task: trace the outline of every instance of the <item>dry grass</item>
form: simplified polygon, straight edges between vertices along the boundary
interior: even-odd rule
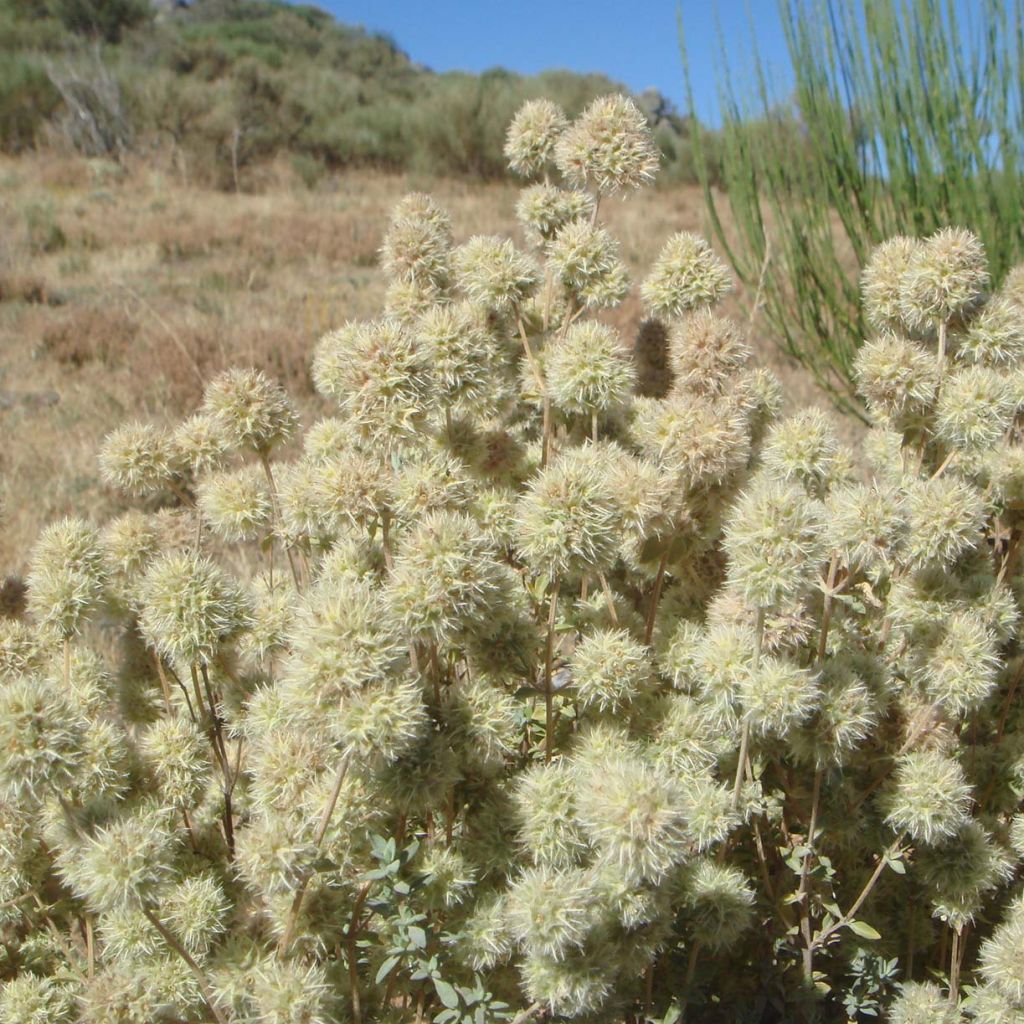
[[[374,316],[384,291],[375,256],[393,202],[412,188],[429,190],[451,211],[458,240],[476,233],[518,233],[513,216],[515,187],[354,173],[339,179],[330,191],[310,192],[282,177],[262,195],[237,195],[183,188],[178,181],[142,165],[125,170],[85,159],[34,156],[0,161],[0,486],[8,513],[0,531],[0,580],[21,573],[39,527],[52,518],[72,512],[100,517],[120,502],[99,482],[94,454],[107,431],[129,417],[170,424],[195,408],[205,379],[227,365],[256,365],[281,380],[311,416],[320,407],[307,375],[312,346],[323,331],[348,319]],[[671,230],[701,230],[702,207],[698,190],[684,187],[649,192],[601,210],[635,275],[641,275]],[[787,363],[770,343],[755,340],[759,359],[784,376],[792,406],[827,402],[806,373]],[[641,313],[633,297],[611,316],[627,337],[634,336]],[[738,294],[732,311],[745,319],[750,297]]]

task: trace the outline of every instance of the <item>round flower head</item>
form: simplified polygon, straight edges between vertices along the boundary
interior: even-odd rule
[[[99,540],[105,564],[111,576],[123,587],[134,586],[136,576],[140,575],[148,563],[158,552],[160,547],[160,536],[157,526],[152,517],[136,510],[130,511],[110,521],[102,530]]]
[[[503,895],[489,895],[478,898],[471,913],[462,926],[462,939],[457,947],[458,955],[473,970],[486,971],[508,960],[512,952],[512,940],[506,922],[506,902]]]
[[[143,496],[159,492],[174,479],[178,465],[170,438],[163,430],[149,424],[131,423],[116,429],[105,438],[99,454],[100,473],[105,482],[132,496]]]
[[[887,1019],[890,1024],[959,1024],[962,1018],[957,1007],[950,1004],[948,996],[934,982],[917,982],[907,981],[902,984],[900,992],[890,1007]]]
[[[1011,906],[1006,918],[981,945],[979,956],[980,972],[985,981],[1019,1008],[1024,1002],[1024,906],[1018,898]]]
[[[888,333],[863,345],[857,355],[854,365],[854,376],[859,390],[876,416],[898,422],[923,414],[934,400],[938,386],[938,377],[934,359],[919,345],[896,334]]]
[[[976,236],[967,230],[947,227],[929,237],[912,253],[900,281],[899,309],[902,319],[914,330],[928,329],[970,313],[980,301],[989,281],[984,248]]]
[[[555,160],[559,170],[572,185],[580,187],[592,187],[603,195],[638,188],[652,180],[659,164],[658,152],[645,116],[632,100],[619,94],[595,99],[560,137],[555,150]]]
[[[530,258],[517,251],[512,241],[496,236],[474,236],[456,250],[455,260],[460,286],[474,303],[503,313],[515,311],[536,289],[539,276],[538,268]]]
[[[886,799],[887,822],[895,831],[907,833],[913,840],[928,843],[940,842],[956,834],[967,819],[970,803],[970,788],[958,763],[937,750],[922,750],[903,755],[897,763],[894,783]]]
[[[504,351],[487,322],[485,312],[470,302],[431,307],[416,323],[413,329],[424,358],[430,368],[437,405],[481,417],[493,408],[497,392],[496,384],[501,374]]]
[[[550,346],[545,353],[545,376],[554,405],[565,413],[586,415],[608,412],[626,404],[636,382],[636,372],[629,354],[612,328],[593,321],[580,321],[570,327],[563,338]]]
[[[96,531],[81,519],[66,518],[45,528],[33,550],[28,577],[28,608],[41,628],[54,630],[64,637],[70,637],[79,631],[85,616],[95,607],[101,595],[106,575],[102,552]]]
[[[293,494],[288,492],[286,479],[282,481],[281,498],[283,515],[287,518],[290,507],[295,518],[312,514],[320,530],[331,536],[339,535],[346,525],[366,526],[375,522],[389,510],[393,501],[393,480],[388,468],[380,458],[350,449],[328,459],[318,466],[309,468],[312,474],[311,486],[307,492],[304,480],[296,479],[298,490]]]
[[[514,796],[519,844],[534,864],[554,869],[565,868],[578,864],[588,850],[588,844],[575,817],[575,781],[571,770],[565,763],[556,762],[548,764],[537,764],[527,769],[517,778]]]
[[[693,938],[711,950],[718,951],[734,945],[752,922],[755,895],[746,876],[736,868],[719,864],[705,858],[687,871],[683,900]]]
[[[851,483],[832,489],[826,501],[826,520],[829,546],[840,553],[846,563],[868,573],[880,573],[890,569],[894,559],[898,559],[906,541],[907,523],[902,494],[897,490],[882,484],[868,484]]]
[[[28,973],[23,973],[5,982],[0,985],[0,1019],[11,1024],[73,1024],[78,1020],[74,988],[51,977],[41,977]]]
[[[264,474],[259,466],[250,464],[234,471],[208,475],[199,485],[197,499],[202,514],[214,531],[224,540],[230,542],[253,540],[269,531],[272,519],[272,507],[270,491]]]
[[[768,438],[762,455],[765,471],[781,481],[800,484],[813,496],[822,497],[842,471],[843,465],[838,438],[833,424],[819,409],[810,408],[789,417],[774,428]]]
[[[895,236],[879,244],[872,252],[868,263],[863,269],[861,275],[861,297],[866,319],[871,326],[880,331],[889,330],[900,331],[903,327],[900,299],[902,277],[909,267],[912,258],[921,245],[915,237]]]
[[[629,883],[637,884],[645,880],[657,884],[689,854],[690,840],[685,817],[685,802],[682,789],[674,781],[633,756],[612,756],[599,758],[581,770],[577,790],[577,813],[584,830],[604,861],[615,866]]]
[[[427,515],[403,538],[387,588],[388,601],[392,612],[405,633],[419,639],[449,644],[459,635],[491,617],[504,602],[511,588],[504,566],[497,560],[489,539],[468,515],[440,512]]]
[[[956,357],[963,362],[995,367],[1009,367],[1018,365],[1024,358],[1024,304],[1015,304],[1001,294],[989,299],[957,338]]]
[[[473,499],[474,490],[464,467],[458,460],[443,452],[435,453],[419,457],[402,467],[392,485],[393,495],[392,509],[397,517],[407,523],[411,523],[427,513],[443,511],[462,511],[468,508]]]
[[[44,638],[33,628],[24,622],[0,617],[0,685],[21,675],[42,669],[46,661],[48,650]]]
[[[351,426],[347,421],[338,417],[325,417],[312,424],[303,436],[303,450],[308,459],[313,463],[318,464],[350,448],[355,436]]]
[[[1001,661],[995,637],[975,610],[956,612],[946,622],[941,640],[921,667],[920,674],[926,693],[955,717],[978,708],[993,692],[997,684]]]
[[[480,672],[473,679],[460,682],[459,686],[448,688],[443,697],[442,719],[454,745],[474,767],[483,772],[500,772],[504,770],[506,758],[513,754],[521,739],[522,702]]]
[[[392,278],[432,289],[444,289],[449,282],[452,244],[451,220],[448,214],[437,205],[431,197],[422,193],[409,193],[394,208],[389,229],[384,238],[380,252],[382,269]]]
[[[728,389],[728,384],[749,361],[751,353],[734,322],[708,311],[701,310],[688,315],[680,323],[672,325],[668,337],[668,358],[673,371],[675,389],[710,395],[720,394]]]
[[[204,413],[197,413],[180,424],[171,434],[170,442],[174,464],[186,467],[196,477],[219,467],[228,455],[229,443],[219,420],[216,416]]]
[[[360,764],[377,765],[389,764],[410,753],[431,725],[422,698],[422,688],[417,681],[391,680],[371,686],[346,699],[329,724],[330,736],[347,755],[356,758]]]
[[[750,455],[750,445],[745,422],[736,412],[699,396],[688,395],[637,404],[637,413],[633,426],[634,437],[646,454],[667,472],[676,476],[683,489],[724,483],[746,466]]]
[[[756,668],[752,666],[740,679],[739,696],[745,719],[754,730],[765,735],[785,736],[792,728],[808,717],[816,707],[820,696],[817,680],[811,672],[786,660],[769,655],[762,657]]]
[[[632,639],[626,629],[596,630],[578,643],[571,660],[574,684],[580,704],[584,709],[594,707],[601,712],[619,712],[625,710],[656,683],[648,649]]]
[[[140,750],[147,764],[151,766],[161,800],[168,806],[177,809],[194,807],[198,802],[210,778],[210,757],[206,740],[195,724],[184,718],[163,718],[152,724],[141,737]]]
[[[980,541],[985,517],[985,502],[981,493],[969,484],[948,476],[923,481],[909,480],[906,490],[906,507],[908,526],[908,557],[916,567],[931,564],[949,565]]]
[[[593,217],[594,199],[589,193],[573,189],[563,189],[553,185],[539,184],[522,190],[516,205],[516,217],[532,241],[539,244],[551,241],[564,226],[578,220],[589,220]]]
[[[293,651],[285,667],[286,678],[312,693],[319,702],[330,705],[365,685],[382,682],[392,674],[405,657],[405,645],[386,613],[386,608],[380,593],[367,583],[346,577],[326,580],[312,591],[296,615],[293,638]]]
[[[698,307],[715,305],[731,289],[731,279],[726,267],[715,255],[706,241],[699,236],[688,232],[679,232],[668,239],[641,287],[641,295],[652,315],[675,319]]]
[[[331,1024],[338,1019],[334,1011],[333,987],[328,981],[323,967],[318,964],[304,964],[297,960],[280,961],[269,957],[262,960],[252,972],[253,999],[256,1009],[255,1020],[285,1024]]]
[[[322,337],[315,352],[312,370],[315,386],[321,394],[337,401],[360,436],[385,445],[413,436],[422,428],[433,401],[433,383],[427,358],[414,333],[394,320],[381,320],[362,324],[351,323]]]
[[[979,366],[962,369],[947,375],[936,406],[935,436],[949,447],[962,451],[966,455],[981,455],[998,442],[1013,422],[1017,409],[1017,399],[1003,372]]]
[[[230,444],[237,449],[254,451],[263,456],[289,438],[297,425],[298,417],[283,389],[258,370],[232,369],[221,374],[208,384],[204,394],[203,412],[215,417]]]
[[[592,1017],[605,1007],[613,993],[613,981],[605,958],[581,954],[560,958],[528,953],[519,965],[522,987],[529,1001],[542,1005],[554,1018]]]
[[[17,799],[28,797],[40,799],[45,795],[44,787],[56,787],[61,791],[67,786],[81,760],[85,724],[80,721],[56,685],[27,676],[4,684],[0,689],[0,794]]]
[[[512,885],[507,895],[506,920],[510,933],[528,952],[560,960],[571,950],[582,946],[592,919],[591,903],[592,897],[590,880],[581,870],[571,868],[556,870],[546,867],[527,869]]]
[[[1008,271],[999,292],[1000,296],[1018,308],[1024,309],[1024,263],[1018,263]]]
[[[548,262],[555,275],[584,306],[598,308],[611,307],[620,303],[627,293],[629,284],[627,271],[620,257],[618,243],[606,229],[593,226],[586,220],[576,220],[565,225],[548,245]]]
[[[522,557],[534,571],[559,576],[599,572],[608,569],[616,558],[621,535],[621,517],[618,500],[610,485],[607,473],[588,448],[565,452],[532,479],[517,508],[516,521],[517,547]]]
[[[411,326],[430,309],[447,301],[447,293],[436,286],[405,279],[395,279],[389,283],[385,293],[382,310],[385,318],[396,320],[404,326]]]
[[[206,954],[214,940],[225,931],[227,914],[230,909],[230,904],[222,886],[212,874],[203,874],[187,878],[171,886],[161,893],[160,917],[165,925],[193,956]]]
[[[547,163],[552,160],[556,142],[569,123],[561,107],[545,98],[525,102],[517,112],[508,128],[504,150],[510,169],[523,177],[531,177],[542,171]]]
[[[188,552],[173,552],[154,559],[139,585],[139,597],[142,608],[139,623],[144,638],[161,655],[190,665],[213,661],[223,643],[233,638],[245,628],[249,619],[249,604],[240,587],[208,557]]]
[[[769,608],[799,596],[804,589],[812,583],[824,554],[823,535],[824,522],[822,506],[799,489],[760,476],[737,503],[726,527],[726,548],[729,558],[728,579],[751,608]]]

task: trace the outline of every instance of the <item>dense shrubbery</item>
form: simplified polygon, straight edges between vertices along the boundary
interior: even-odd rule
[[[534,251],[493,236],[454,242],[447,214],[421,193],[399,204],[380,253],[391,286],[381,319],[339,326],[315,347],[312,378],[336,412],[304,429],[282,389],[256,371],[233,371],[210,381],[202,409],[169,432],[132,423],[110,435],[99,458],[108,482],[147,503],[100,527],[70,518],[45,531],[32,557],[28,621],[5,621],[0,636],[0,1021],[57,1021],[524,1021],[530,1017],[702,1021],[887,1018],[905,1024],[1017,1022],[1024,1011],[1023,659],[1018,648],[1024,496],[1024,302],[1019,271],[1001,295],[988,296],[985,254],[971,234],[957,230],[886,243],[864,269],[865,310],[880,334],[863,350],[856,373],[875,425],[866,444],[867,480],[815,409],[778,421],[779,383],[753,367],[743,334],[713,308],[731,284],[723,266],[699,237],[674,234],[639,289],[653,322],[643,339],[667,338],[669,375],[635,394],[637,379],[660,353],[630,352],[599,316],[631,289],[600,204],[649,181],[658,159],[643,116],[627,99],[607,97],[572,121],[552,102],[528,103],[513,120],[505,151],[514,170],[533,179],[517,209]]]
[[[606,77],[553,71],[529,78],[497,69],[480,75],[436,74],[411,63],[388,39],[341,25],[317,9],[261,0],[198,0],[191,9],[152,19],[149,4],[131,0],[58,0],[42,5],[0,0],[0,147],[14,152],[34,145],[53,120],[62,99],[51,82],[70,67],[88,80],[111,75],[120,89],[116,102],[131,113],[130,131],[137,149],[169,148],[186,177],[236,188],[252,182],[251,168],[277,154],[292,155],[302,176],[311,182],[328,170],[352,166],[491,177],[507,174],[502,154],[503,128],[524,100],[547,96],[575,114],[595,97],[616,88]],[[668,174],[673,180],[695,180],[687,124],[655,97],[650,110]],[[65,99],[82,121],[82,112],[73,96]]]

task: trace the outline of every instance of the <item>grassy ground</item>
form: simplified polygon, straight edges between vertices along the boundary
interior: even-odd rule
[[[392,203],[411,188],[430,190],[451,212],[458,241],[478,233],[517,233],[513,212],[517,191],[513,186],[353,173],[314,193],[282,175],[260,195],[237,195],[183,188],[178,178],[142,165],[123,169],[109,163],[49,155],[0,160],[0,488],[7,514],[0,529],[0,579],[22,573],[34,538],[45,522],[70,512],[101,517],[120,501],[99,481],[94,453],[110,428],[131,417],[169,424],[195,409],[206,378],[229,365],[257,365],[282,381],[311,418],[321,407],[307,376],[311,349],[321,332],[348,319],[375,316],[385,287],[375,257]],[[602,209],[603,218],[619,239],[635,278],[639,279],[669,232],[701,229],[701,200],[695,187],[653,190]],[[768,340],[754,338],[759,360],[781,373],[792,406],[828,402],[807,375],[786,361]],[[635,295],[610,317],[631,339],[641,315]],[[751,298],[739,292],[732,300],[734,316],[747,318]]]

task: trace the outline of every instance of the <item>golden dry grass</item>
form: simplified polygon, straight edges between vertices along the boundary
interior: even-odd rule
[[[308,377],[308,358],[319,334],[345,320],[373,316],[385,290],[375,257],[393,203],[412,188],[429,190],[451,211],[457,240],[479,233],[519,234],[514,218],[515,186],[356,173],[340,177],[331,188],[311,193],[282,175],[261,195],[235,195],[183,187],[179,181],[142,164],[126,169],[82,159],[40,155],[0,161],[0,486],[7,512],[0,533],[0,580],[21,574],[39,528],[54,517],[73,513],[100,518],[121,502],[99,481],[94,454],[107,431],[129,417],[170,424],[194,409],[204,380],[229,365],[256,365],[281,380],[310,416],[320,407]],[[696,187],[649,190],[625,202],[608,202],[601,216],[617,236],[635,277],[640,277],[669,233],[702,227],[702,203]],[[754,338],[759,361],[781,373],[792,405],[828,404],[809,376],[783,358],[769,341]],[[634,295],[610,317],[630,339],[640,319],[640,304]],[[731,300],[731,312],[746,319],[751,297],[738,292]]]

